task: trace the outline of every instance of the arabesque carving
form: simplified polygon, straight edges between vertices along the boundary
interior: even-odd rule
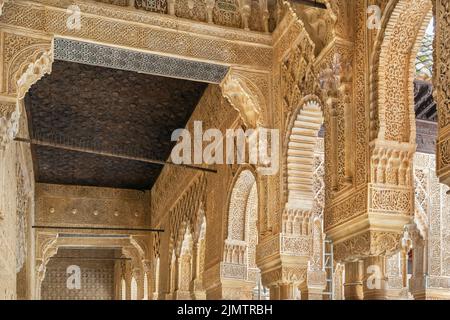
[[[36,281],[28,290],[33,298],[41,298],[42,282],[62,272],[49,273],[49,264],[65,247],[117,249],[113,271],[107,278],[114,279],[114,299],[251,299],[260,288],[268,288],[271,299],[324,299],[329,288],[334,299],[428,299],[449,298],[450,268],[450,227],[448,222],[450,173],[449,45],[450,5],[448,0],[319,1],[327,8],[318,9],[286,1],[248,0],[124,0],[72,1],[82,12],[81,29],[67,28],[67,1],[53,0],[0,0],[0,56],[0,297],[15,298],[22,281]],[[166,76],[209,83],[185,126],[190,131],[194,121],[202,121],[204,129],[252,129],[267,128],[279,130],[280,171],[265,177],[251,164],[214,165],[215,172],[204,172],[167,164],[150,191],[34,183],[28,144],[13,142],[19,132],[28,137],[27,118],[21,103],[30,87],[51,71],[54,51],[56,59],[118,69]],[[439,121],[436,154],[417,153],[413,88],[415,54],[433,11],[435,22],[433,86]],[[53,225],[157,228],[159,233],[98,231],[36,230],[34,238],[29,233],[31,222]],[[368,6],[377,5],[383,10],[379,28],[368,28]],[[369,266],[381,269],[381,288],[373,290],[367,285]],[[408,282],[407,266],[411,254],[412,274]],[[434,140],[431,128],[427,139]],[[329,257],[332,244],[335,256]]]
[[[263,112],[267,112],[267,103],[259,88],[248,79],[233,70],[232,69],[223,81],[221,85],[223,95],[239,113],[244,124],[249,128],[256,128],[263,125],[267,122],[264,118]]]
[[[437,105],[439,128],[439,133],[437,141],[437,164],[436,162],[437,173],[440,181],[450,187],[450,105],[449,101],[450,93],[450,74],[449,70],[450,58],[450,49],[448,48],[446,35],[450,29],[450,17],[449,19],[450,4],[448,1],[438,0],[433,1],[434,6],[433,10],[435,18],[435,33],[433,57],[434,57],[433,78],[434,95]]]

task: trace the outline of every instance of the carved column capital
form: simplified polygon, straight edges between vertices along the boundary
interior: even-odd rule
[[[328,235],[335,243],[335,256],[338,261],[348,261],[356,258],[361,259],[370,255],[376,255],[376,252],[387,255],[396,251],[400,250],[400,241],[404,226],[412,222],[414,209],[414,187],[412,175],[415,145],[408,143],[403,143],[376,139],[370,145],[370,172],[369,183],[361,188],[356,194],[350,194],[339,203],[328,209],[325,214],[325,229]],[[349,213],[352,209],[355,213]]]
[[[249,0],[241,0],[239,1],[240,5],[240,11],[242,19],[242,26],[245,30],[249,30],[249,19],[251,12],[251,1]]]
[[[4,151],[6,147],[10,142],[14,140],[18,132],[19,127],[20,111],[18,104],[15,100],[7,99],[3,99],[0,96],[0,151]]]
[[[152,269],[152,265],[151,260],[143,259],[145,260],[142,260],[143,269],[144,273],[149,274],[150,274]]]
[[[43,75],[51,72],[51,67],[53,60],[52,39],[45,35],[40,34],[36,35],[33,34],[25,35],[3,30],[0,33],[0,44],[3,66],[0,81],[0,151],[5,149],[7,144],[11,142],[17,135],[20,115],[19,100],[23,99],[26,93],[32,85],[38,81]],[[4,1],[0,0],[0,11]]]
[[[290,284],[294,284],[296,287],[305,281],[307,277],[307,267],[305,266],[289,265],[285,264],[287,265],[277,267],[269,271],[262,273],[261,279],[264,286],[269,287],[276,285]]]
[[[341,74],[342,72],[341,57],[337,52],[333,58],[331,65],[323,69],[319,74],[319,78],[320,88],[329,106],[329,107],[333,107],[338,100],[340,96],[341,92]]]
[[[402,233],[398,233],[379,231],[367,231],[340,242],[336,243],[334,247],[334,256],[335,260],[340,262],[343,261],[348,262],[364,258],[370,256],[376,256],[380,255],[389,256],[397,252],[401,249],[401,243]]]
[[[209,23],[213,23],[213,11],[215,4],[215,0],[206,0],[206,4],[207,18],[207,22]]]
[[[257,257],[256,262],[261,271],[261,278],[264,286],[269,287],[289,284],[293,284],[296,286],[305,281],[307,277],[308,263],[311,253],[311,238],[310,234],[304,234],[297,228],[289,230],[297,232],[293,233],[282,233],[269,236],[259,243],[257,247]]]

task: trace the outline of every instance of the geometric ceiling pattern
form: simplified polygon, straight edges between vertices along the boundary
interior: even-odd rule
[[[45,76],[32,87],[25,98],[30,135],[46,141],[79,146],[87,146],[91,149],[164,161],[168,159],[174,144],[171,140],[171,135],[174,130],[185,126],[208,84],[186,80],[151,75],[57,60],[53,64],[51,73]],[[95,186],[146,190],[150,189],[162,170],[162,166],[133,160],[121,159],[75,151],[71,151],[45,146],[32,145],[36,182],[62,184]]]

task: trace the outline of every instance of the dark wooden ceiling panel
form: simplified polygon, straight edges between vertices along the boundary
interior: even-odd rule
[[[47,140],[70,139],[71,143],[95,145],[101,150],[145,157],[158,160],[167,160],[174,143],[170,140],[173,130],[184,127],[196,106],[207,85],[203,83],[136,73],[132,72],[60,61],[55,61],[51,75],[47,75],[31,88],[25,100],[31,133]],[[36,170],[36,178],[37,182],[99,186],[138,189],[150,189],[163,167],[135,161],[124,160],[46,147],[32,146]]]

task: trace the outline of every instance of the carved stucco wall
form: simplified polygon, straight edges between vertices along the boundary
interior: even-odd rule
[[[198,232],[197,216],[198,212],[189,202],[183,199],[203,199],[203,207],[206,217],[207,224],[215,228],[206,228],[205,243],[206,241],[204,275],[203,282],[207,285],[213,285],[219,277],[219,264],[222,259],[222,250],[226,229],[226,213],[228,209],[228,193],[223,190],[228,190],[233,174],[233,168],[229,166],[217,166],[218,173],[199,174],[197,171],[179,168],[166,165],[151,191],[152,225],[166,230],[161,236],[159,249],[161,262],[159,284],[160,293],[169,293],[169,268],[172,250],[177,248],[176,242],[181,243],[184,227],[189,225],[194,232]],[[221,129],[232,128],[239,115],[222,96],[221,88],[216,85],[209,85],[189,121],[187,127],[192,132],[193,120],[203,121],[203,130],[210,128],[217,128]],[[196,194],[202,190],[202,184],[208,188],[207,194]],[[170,194],[166,190],[171,190]]]
[[[179,19],[164,15],[148,14],[144,11],[105,5],[91,1],[76,3],[86,15],[83,19],[83,28],[70,30],[66,27],[67,15],[66,11],[67,6],[63,1],[47,0],[38,0],[34,2],[45,4],[45,6],[30,6],[25,2],[5,3],[3,11],[9,13],[1,15],[0,19],[2,23],[45,31],[51,34],[66,35],[85,40],[89,39],[107,44],[113,44],[123,47],[129,47],[186,57],[209,61],[222,62],[226,64],[253,65],[265,69],[270,65],[271,47],[271,40],[270,35],[260,32],[247,32],[241,29],[212,26],[208,28],[199,27],[198,23],[184,19]],[[183,29],[186,33],[180,33]]]
[[[414,158],[415,202],[415,208],[414,221],[420,231],[421,237],[425,239],[425,249],[424,272],[427,274],[426,299],[432,299],[445,297],[447,291],[447,299],[450,286],[450,222],[449,218],[450,212],[450,197],[446,192],[450,189],[445,185],[440,183],[436,174],[436,156],[433,154],[417,152]],[[389,295],[391,299],[408,298],[400,291],[403,289],[402,280],[402,266],[400,252],[387,259],[387,271]],[[414,259],[414,263],[419,262]]]
[[[152,191],[152,216],[154,225],[167,229],[173,230],[172,235],[163,234],[161,241],[161,267],[160,280],[162,293],[169,291],[170,276],[167,272],[172,260],[172,256],[166,252],[172,252],[180,241],[175,238],[180,238],[177,226],[183,226],[192,222],[195,211],[190,208],[178,209],[180,203],[185,203],[185,198],[189,198],[190,191],[195,181],[200,179],[200,174],[187,170],[165,167]],[[213,225],[214,229],[207,228],[206,236],[205,275],[204,281],[210,297],[224,297],[224,292],[220,286],[220,262],[223,256],[222,250],[224,241],[227,235],[227,227],[228,211],[232,182],[241,168],[234,166],[218,166],[218,174],[205,174],[207,189],[205,200],[205,211],[208,225]],[[236,127],[242,123],[234,109],[223,97],[218,87],[210,85],[206,91],[191,119],[190,126],[193,120],[204,120],[203,128],[213,127],[223,129]],[[281,189],[280,174],[262,179],[257,186],[262,188],[258,194],[261,207],[260,212],[268,215],[259,217],[259,232],[268,234],[280,232],[281,220],[281,202],[279,196]],[[307,38],[300,24],[296,24],[290,15],[286,15],[286,19],[279,34],[275,34],[277,46],[277,58],[274,62],[276,67],[278,59],[282,60],[291,46],[293,39],[307,41],[298,44],[292,51],[293,59],[312,53],[312,44]],[[301,64],[297,66],[293,63],[292,75],[298,77],[301,93],[314,93],[314,85],[309,85],[300,81],[301,76],[306,76],[311,82],[313,76],[310,61],[303,59]],[[285,125],[280,118],[290,118],[288,112],[280,116],[278,112],[274,112],[266,119],[271,127],[280,128]],[[314,205],[314,211],[318,213],[322,211],[321,207],[324,196],[323,184],[314,181],[314,189],[319,194],[316,198],[321,200]],[[278,64],[274,85],[275,95],[280,94],[280,84],[281,76]],[[323,174],[323,161],[316,160],[316,171]],[[167,219],[167,213],[177,218]],[[255,77],[251,80],[263,80],[261,75],[259,79]],[[301,75],[297,76],[296,70],[300,70]],[[292,32],[284,33],[290,27]],[[292,111],[283,109],[282,113]],[[276,108],[281,108],[281,102]],[[172,192],[167,194],[168,188]],[[297,101],[302,98],[297,96]],[[287,109],[293,109],[294,105]]]
[[[426,238],[428,257],[428,272],[429,277],[428,288],[432,289],[441,288],[450,288],[450,197],[447,193],[449,189],[446,185],[439,183],[436,173],[435,167],[436,159],[435,155],[429,154],[417,153],[414,162],[415,167],[416,199],[416,210],[415,217],[418,222],[419,227],[427,230]]]
[[[357,1],[355,9],[342,0],[333,2],[333,9],[339,18],[335,32],[351,42],[340,43],[324,54],[321,61],[322,65],[329,64],[335,52],[339,52],[345,59],[354,61],[356,79],[352,80],[355,84],[353,96],[355,121],[355,146],[350,153],[356,159],[352,165],[354,172],[354,185],[358,187],[365,184],[368,178],[369,155],[366,149],[368,134],[367,89],[367,59],[376,31],[367,31],[365,24],[366,7],[364,1]],[[163,31],[145,25],[128,27],[123,23],[107,24],[105,29],[112,28],[118,31],[106,39],[95,31],[100,21],[104,23],[104,17],[94,17],[85,20],[88,27],[72,34],[82,37],[160,51],[176,52],[199,58],[205,57],[217,61],[236,62],[260,66],[270,66],[270,48],[264,46],[268,39],[258,35],[229,33],[222,30],[224,37],[250,38],[254,36],[259,44],[254,46],[255,54],[247,44],[233,45],[233,55],[221,45],[214,46],[203,38],[201,40],[181,42],[181,48],[165,48],[167,41],[158,41],[171,33]],[[152,203],[156,219],[155,224],[169,230],[177,230],[183,223],[192,223],[193,217],[187,207],[171,211],[179,202],[183,205],[190,202],[183,200],[183,195],[191,195],[190,182],[198,178],[198,174],[186,170],[165,168],[152,194],[156,197]],[[232,166],[220,169],[217,175],[208,176],[205,180],[208,187],[208,196],[205,202],[205,209],[209,225],[215,225],[207,233],[207,267],[208,281],[213,284],[218,275],[217,264],[223,254],[214,248],[223,241],[226,233],[226,210],[228,202],[229,187],[237,168]],[[222,98],[218,86],[210,86],[201,104],[208,105],[196,114],[213,126],[234,125],[237,115]],[[8,16],[3,15],[1,21],[25,27],[33,26],[38,21],[50,19],[60,22],[64,19],[63,13],[50,6],[43,9],[39,7],[28,8],[18,1],[19,5],[9,3],[6,7],[12,14]],[[353,189],[348,192],[350,200],[337,204],[333,219],[347,219],[346,214],[358,214],[367,210],[367,190]],[[273,184],[265,186],[262,198],[269,193],[277,196],[268,201],[264,201],[262,208],[274,216],[267,220],[267,225],[273,225],[275,233],[278,222],[276,218],[280,216],[280,180],[277,175],[273,180]],[[334,169],[338,176],[338,188],[345,188],[345,170],[348,163],[348,153],[343,152],[345,123],[340,122],[338,129],[339,161]],[[278,55],[273,64],[278,64],[286,49],[299,34],[288,32],[277,44]],[[279,128],[283,127],[284,109],[273,112],[273,126]],[[358,23],[355,34],[351,31],[349,20],[346,15],[353,10],[357,13],[356,19]],[[156,40],[149,44],[145,40],[132,37],[123,37],[131,30],[147,40],[151,34]],[[162,255],[166,254],[170,245],[169,235],[165,234],[162,240]],[[143,15],[130,13],[127,18],[148,22],[148,18]],[[176,23],[172,21],[173,26],[184,30],[189,27],[183,21]],[[91,12],[98,12],[94,6],[84,4],[81,9]],[[52,33],[64,23],[47,25]],[[206,44],[213,52],[201,52],[191,49],[204,48]],[[279,92],[279,82],[275,80],[274,87],[275,97]],[[180,215],[171,220],[166,217],[172,212]],[[168,257],[162,257],[162,266],[167,266]],[[280,70],[275,70],[274,80],[280,78]],[[388,1],[375,1],[384,8]],[[123,12],[118,11],[113,15],[122,17]],[[160,19],[154,18],[154,23],[163,23]],[[109,9],[102,8],[104,12],[111,13]],[[61,34],[67,34],[66,30],[59,30]],[[349,207],[356,208],[353,212],[349,212]],[[328,189],[332,185],[327,178]],[[278,36],[275,31],[274,38],[278,40]],[[391,244],[396,243],[396,239],[392,239]],[[341,117],[343,108],[339,107]],[[216,43],[223,43],[215,38]],[[408,122],[406,118],[400,122]],[[388,119],[393,114],[387,114]],[[354,44],[355,50],[350,49]],[[169,195],[166,190],[171,190]]]
[[[46,276],[42,284],[41,295],[41,300],[111,300],[115,298],[114,291],[114,267],[115,263],[114,260],[105,260],[114,257],[114,250],[104,250],[86,249],[82,250],[70,249],[60,249],[55,257],[51,259],[47,266]],[[67,268],[73,265],[80,267],[81,275],[81,289],[69,289],[67,286],[67,279],[71,275],[67,273]],[[99,260],[92,259],[97,257]],[[71,257],[65,259],[62,257]]]
[[[149,202],[148,193],[132,190],[94,187],[76,186],[70,186],[47,184],[36,184],[36,225],[90,225],[116,227],[122,226],[135,227],[143,226],[149,223]]]

